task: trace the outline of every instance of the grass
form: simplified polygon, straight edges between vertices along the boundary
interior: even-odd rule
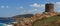
[[[38,21],[33,22],[33,26],[60,26],[60,21],[58,24],[58,20],[60,20],[60,16],[52,16],[54,17],[50,17],[46,19],[40,20],[36,20]],[[57,22],[57,23],[56,24],[56,22]]]

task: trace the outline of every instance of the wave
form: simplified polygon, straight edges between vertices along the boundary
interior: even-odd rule
[[[12,24],[8,24],[0,23],[0,26],[14,26]]]
[[[6,26],[6,24],[2,23],[0,23],[0,26]]]
[[[14,26],[11,24],[6,24],[6,26]]]

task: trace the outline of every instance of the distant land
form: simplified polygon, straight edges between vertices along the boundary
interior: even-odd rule
[[[32,14],[25,14],[21,15],[17,15],[12,17],[18,17],[25,18],[32,17],[34,15]]]

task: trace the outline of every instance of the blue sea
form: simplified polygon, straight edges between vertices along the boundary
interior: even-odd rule
[[[0,26],[6,26],[6,24],[2,23],[0,23]]]
[[[7,20],[0,20],[0,26],[7,26],[4,24],[7,24],[13,22],[13,20],[11,19]]]

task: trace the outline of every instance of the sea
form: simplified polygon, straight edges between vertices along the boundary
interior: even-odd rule
[[[0,23],[0,26],[8,26],[6,24],[2,23]]]
[[[0,26],[7,26],[7,24],[13,22],[13,19],[8,19],[10,20],[0,20]]]

